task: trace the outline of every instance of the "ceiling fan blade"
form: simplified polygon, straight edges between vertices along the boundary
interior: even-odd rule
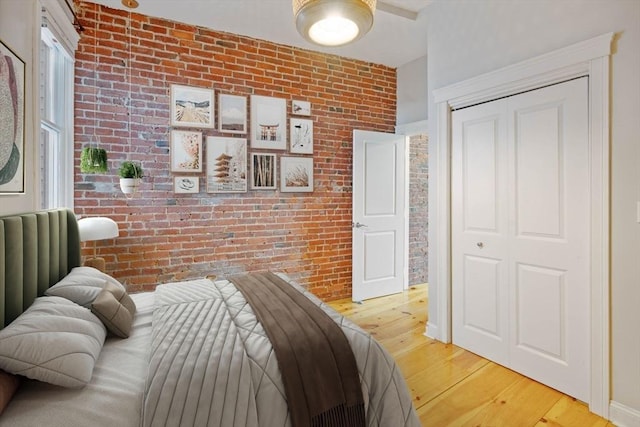
[[[376,9],[398,16],[406,18],[412,20],[416,21],[419,13],[409,10],[378,0],[377,2]]]

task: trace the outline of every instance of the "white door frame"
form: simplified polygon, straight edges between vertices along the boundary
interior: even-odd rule
[[[429,223],[429,285],[430,289],[429,312],[426,335],[446,343],[451,342],[451,149],[451,110],[538,88],[581,76],[589,76],[589,129],[591,228],[590,269],[590,308],[592,321],[590,325],[591,351],[591,384],[589,408],[593,412],[608,419],[610,395],[610,371],[609,292],[610,264],[609,197],[610,185],[609,158],[610,154],[609,127],[609,74],[611,47],[612,32],[482,75],[432,91],[436,107],[433,125],[435,139],[429,144],[430,196]]]
[[[411,136],[421,134],[428,135],[428,120],[423,120],[395,126],[395,133],[399,135],[405,135],[407,138],[405,146],[405,197],[405,252],[404,281],[404,291],[408,290],[409,286],[409,271],[410,253],[409,249],[410,243],[410,186],[411,182],[410,178],[411,168],[411,147],[410,140]]]

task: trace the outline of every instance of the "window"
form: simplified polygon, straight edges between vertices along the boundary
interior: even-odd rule
[[[73,54],[67,50],[56,35],[55,26],[50,25],[45,10],[41,32],[40,55],[40,103],[40,190],[41,208],[48,209],[62,207],[73,208],[73,157],[74,153],[73,140],[74,131],[73,126],[73,93],[74,63]]]

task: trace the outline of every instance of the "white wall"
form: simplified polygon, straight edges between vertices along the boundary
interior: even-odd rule
[[[437,0],[428,7],[428,89],[432,90],[609,32],[617,33],[612,58],[611,143],[611,213],[612,387],[612,399],[629,413],[631,421],[640,424],[640,335],[637,330],[640,323],[640,225],[636,220],[636,204],[640,197],[640,0],[510,0],[457,1]],[[431,282],[429,300],[436,301],[438,288]],[[429,304],[430,316],[436,316],[434,304]],[[433,99],[430,95],[428,111],[434,111]],[[432,134],[431,144],[439,144]],[[429,126],[433,130],[433,119]]]
[[[33,83],[38,80],[33,75],[39,69],[34,62],[35,57],[37,61],[37,43],[39,39],[39,20],[38,2],[34,0],[0,0],[0,40],[14,51],[25,63],[25,149],[24,153],[25,177],[25,194],[19,195],[0,195],[0,215],[31,211],[39,207],[38,183],[37,175],[39,170],[36,158],[37,140],[39,126],[37,122],[37,97]]]
[[[397,116],[396,125],[402,125],[427,120],[428,114],[427,67],[427,57],[425,56],[397,68]]]

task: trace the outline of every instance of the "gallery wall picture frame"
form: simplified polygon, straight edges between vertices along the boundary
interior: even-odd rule
[[[313,154],[313,121],[309,119],[290,118],[290,152],[298,154]]]
[[[311,103],[308,101],[296,100],[292,100],[292,110],[291,110],[293,115],[308,116],[312,115],[311,114]]]
[[[170,89],[171,95],[170,115],[171,119],[171,126],[178,127],[211,128],[215,127],[214,120],[214,89],[195,87],[172,84]]]
[[[258,190],[277,190],[277,176],[276,155],[272,153],[251,153],[251,188]]]
[[[257,149],[286,150],[287,146],[286,117],[286,103],[285,99],[255,95],[251,95],[251,147]]]
[[[202,136],[202,132],[198,131],[171,129],[170,135],[171,172],[202,172],[202,153],[203,149]]]
[[[0,195],[25,194],[25,168],[24,163],[25,143],[24,139],[25,131],[25,63],[17,54],[0,40]]]
[[[281,187],[281,192],[313,192],[314,187],[313,176],[313,158],[305,157],[283,157],[281,159],[281,163],[280,167],[281,173],[280,181]]]
[[[247,134],[247,100],[246,96],[242,96],[218,93],[218,130],[221,132],[237,134]]]
[[[207,193],[239,193],[247,191],[247,139],[243,138],[223,137],[219,137],[207,136],[207,154]]]
[[[175,176],[174,179],[174,193],[179,194],[192,194],[199,193],[199,176]]]

